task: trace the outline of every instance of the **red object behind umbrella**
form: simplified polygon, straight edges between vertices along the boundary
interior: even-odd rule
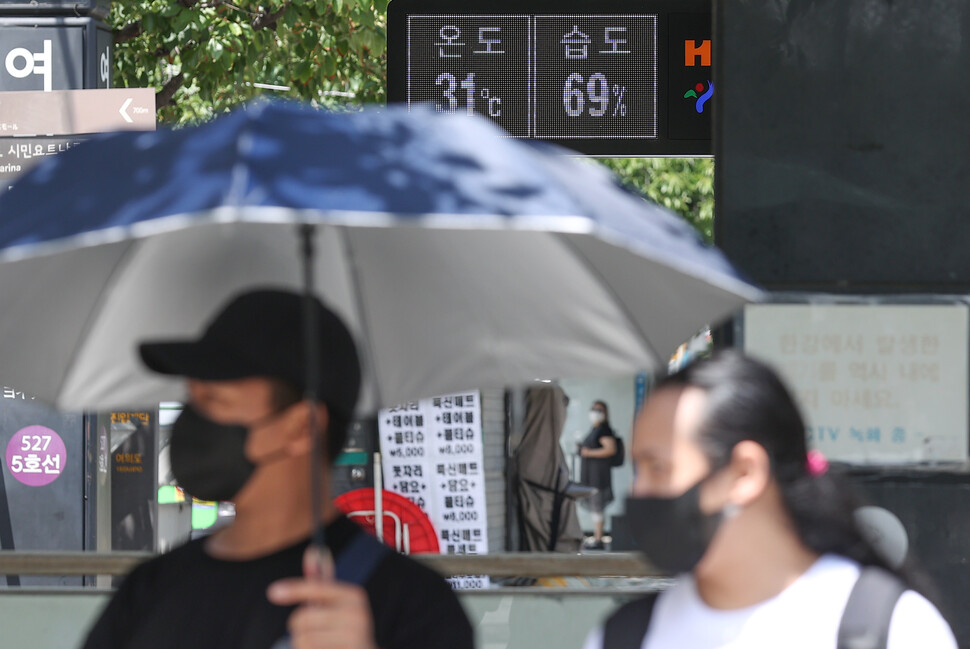
[[[410,554],[431,553],[439,553],[439,544],[433,524],[426,514],[416,505],[407,499],[393,492],[382,490],[383,531],[383,542],[398,551]],[[374,488],[362,488],[339,495],[334,502],[338,509],[371,534],[376,536],[376,522]]]

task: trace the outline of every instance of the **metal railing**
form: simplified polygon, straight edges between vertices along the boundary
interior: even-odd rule
[[[637,553],[569,554],[541,553],[498,553],[485,555],[411,555],[417,560],[447,577],[463,575],[486,575],[494,577],[658,577],[663,576]],[[124,575],[138,564],[154,556],[148,553],[122,552],[100,553],[86,552],[0,551],[0,575]]]

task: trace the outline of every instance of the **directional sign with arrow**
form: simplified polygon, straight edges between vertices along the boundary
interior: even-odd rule
[[[0,93],[0,130],[3,134],[12,136],[89,134],[117,130],[155,130],[155,91],[149,88],[88,89],[47,92],[24,91]]]
[[[136,89],[91,89],[45,92],[24,91],[12,92],[0,92],[0,192],[4,192],[15,178],[48,156],[80,144],[91,134],[116,130],[134,130],[153,131],[156,127],[154,90],[149,88]]]

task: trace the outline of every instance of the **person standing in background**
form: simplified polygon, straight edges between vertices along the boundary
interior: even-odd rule
[[[616,435],[609,423],[608,405],[603,401],[599,400],[593,402],[590,413],[591,430],[580,444],[579,453],[581,457],[581,484],[597,488],[598,492],[582,502],[590,511],[594,527],[594,535],[591,549],[606,549],[603,542],[604,518],[604,510],[613,499],[611,474],[613,457],[617,451]]]

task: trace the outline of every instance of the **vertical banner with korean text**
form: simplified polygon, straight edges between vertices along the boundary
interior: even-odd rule
[[[422,400],[379,411],[378,423],[385,489],[402,495],[418,505],[430,518],[437,532],[441,554],[485,554],[488,550],[480,391],[469,391]],[[471,577],[467,585],[462,577],[452,581],[457,586],[487,586],[487,578]]]

